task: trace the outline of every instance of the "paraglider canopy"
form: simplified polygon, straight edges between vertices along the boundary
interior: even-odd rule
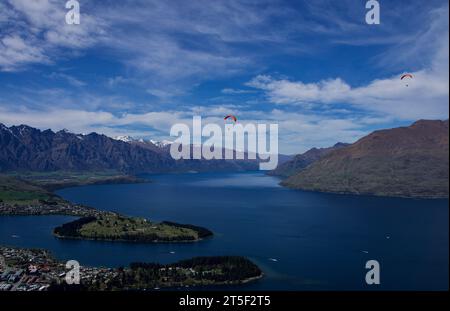
[[[401,76],[401,80],[407,79],[405,80],[412,79],[413,79],[413,75],[409,73],[405,73],[407,74],[404,74]],[[408,83],[407,85],[406,83],[406,87],[409,87]]]
[[[413,75],[408,73],[407,74],[403,74],[401,77],[401,81],[402,80],[406,78],[408,78],[412,79],[413,77]]]
[[[224,117],[224,119],[225,121],[229,119],[231,119],[236,123],[237,122],[237,118],[233,115],[228,115]]]

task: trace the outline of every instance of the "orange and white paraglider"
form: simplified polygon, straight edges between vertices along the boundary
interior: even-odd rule
[[[235,124],[237,122],[237,118],[233,115],[228,115],[224,117],[224,119],[225,121],[229,119],[233,120]]]
[[[401,77],[401,80],[404,81],[408,81],[409,79],[413,79],[413,75],[409,73],[405,73],[407,74],[403,74]],[[406,84],[406,88],[407,87],[410,85]]]

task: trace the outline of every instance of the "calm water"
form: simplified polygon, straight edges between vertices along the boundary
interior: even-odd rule
[[[204,226],[214,231],[215,237],[198,243],[170,244],[136,244],[84,241],[57,240],[51,234],[52,228],[74,218],[57,216],[29,217],[0,217],[0,244],[51,249],[58,259],[75,259],[85,265],[120,266],[135,261],[161,262],[166,263],[195,256],[224,255],[242,255],[250,258],[262,268],[266,277],[258,282],[239,287],[243,289],[312,290],[337,289],[448,289],[449,257],[448,200],[418,200],[322,194],[290,190],[278,186],[279,179],[255,172],[234,174],[194,174],[149,176],[154,182],[148,184],[88,186],[61,190],[59,194],[72,201],[89,205],[100,209],[116,211],[128,215],[145,217],[157,221],[167,220]],[[377,287],[365,285],[365,262],[372,259],[379,260],[381,267],[381,285]]]

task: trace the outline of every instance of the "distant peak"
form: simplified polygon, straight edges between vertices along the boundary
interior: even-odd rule
[[[119,141],[128,142],[132,142],[137,140],[132,137],[127,135],[120,135],[118,137],[117,135],[114,139]]]
[[[337,143],[333,146],[335,148],[340,147],[344,147],[349,145],[350,144],[346,143],[339,142]]]
[[[150,140],[151,143],[156,146],[160,148],[162,148],[172,144],[174,142],[166,140],[158,141],[154,140]]]
[[[11,129],[13,133],[20,136],[22,135],[26,135],[30,133],[36,132],[40,132],[40,130],[29,126],[27,125],[22,124],[18,126],[13,126],[9,128],[10,131]]]
[[[35,129],[27,125],[22,124],[17,126],[13,126],[10,128],[14,128],[19,130],[30,129]]]
[[[416,126],[432,124],[436,124],[441,123],[439,124],[445,123],[443,124],[448,123],[448,119],[446,120],[433,120],[421,119],[416,121],[410,126]]]
[[[67,129],[65,128],[61,130],[56,133],[66,134],[71,132]]]

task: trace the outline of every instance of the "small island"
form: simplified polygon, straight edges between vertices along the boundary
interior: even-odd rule
[[[143,218],[132,217],[128,217],[109,212],[94,216],[84,217],[62,225],[54,229],[54,235],[59,238],[82,239],[86,239],[112,241],[137,242],[144,243],[171,242],[194,242],[212,236],[212,232],[205,228],[191,225],[187,225],[170,222],[155,223]]]

